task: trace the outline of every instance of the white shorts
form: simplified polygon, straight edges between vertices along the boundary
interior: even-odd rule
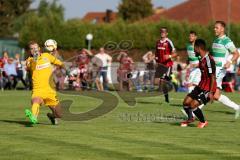
[[[217,88],[222,89],[222,81],[224,77],[226,74],[226,70],[224,68],[216,67],[216,78]]]
[[[193,84],[198,85],[201,79],[201,72],[199,68],[192,68],[190,72],[188,80],[188,84]]]

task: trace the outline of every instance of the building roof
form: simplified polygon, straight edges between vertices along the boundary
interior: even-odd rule
[[[102,23],[106,22],[105,19],[107,16],[107,11],[105,12],[89,12],[84,16],[82,20],[85,21],[96,23]],[[110,22],[111,22],[115,20],[116,20],[117,16],[117,13],[113,12],[111,12],[110,15]]]
[[[205,25],[209,24],[211,21],[222,20],[226,22],[228,22],[228,17],[230,14],[230,21],[233,23],[240,23],[240,0],[189,0],[187,1],[182,3],[164,11],[164,12],[157,14],[151,16],[146,19],[152,21],[157,21],[164,17],[168,19],[171,19],[179,21],[186,20],[186,21],[200,24]]]

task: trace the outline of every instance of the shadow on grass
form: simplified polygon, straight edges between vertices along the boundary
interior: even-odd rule
[[[185,127],[181,127],[181,122],[178,122],[174,123],[169,124],[173,126],[178,126],[180,128],[187,128]],[[192,127],[196,128],[197,124],[191,123],[190,125],[189,123],[187,127]]]
[[[217,113],[229,114],[230,116],[230,114],[233,115],[234,115],[234,113],[230,111],[224,111],[216,110],[218,111],[212,110],[207,110],[208,112]]]
[[[170,106],[179,107],[183,107],[183,105],[181,104],[170,104]]]
[[[183,127],[179,126],[182,124],[179,122],[177,123],[173,123],[169,125],[176,126],[177,126],[181,128],[185,128],[187,127]],[[197,125],[193,123],[192,123],[187,126],[188,127],[196,127]]]
[[[32,124],[29,122],[21,120],[2,120],[1,118],[0,122],[11,123],[19,124],[24,126],[27,127],[32,127]]]
[[[153,123],[159,123],[162,124],[160,123],[168,124],[174,126],[180,126],[180,123],[184,120],[182,119],[183,120],[171,121],[153,121]]]
[[[220,120],[222,121],[219,120],[211,119],[210,122],[216,122],[220,123],[218,122],[225,123],[233,123],[237,122],[238,123],[237,120],[238,122],[238,119],[226,120]]]
[[[162,105],[164,103],[158,102],[153,102],[141,101],[137,101],[137,103],[142,104],[155,104]]]
[[[180,120],[176,122],[177,121],[173,122],[161,121],[155,121],[152,123],[164,123],[172,126],[176,126],[180,128],[185,128],[187,127],[182,127],[180,126],[182,121],[184,121],[184,119],[183,119],[181,120]],[[196,127],[196,124],[194,123],[192,123],[187,126],[188,127]]]
[[[21,120],[0,120],[0,122],[9,123],[13,124],[11,123],[18,124],[19,124],[26,127],[34,127],[32,126],[34,125],[29,122]]]

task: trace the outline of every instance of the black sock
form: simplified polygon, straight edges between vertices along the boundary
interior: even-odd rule
[[[193,109],[193,111],[196,116],[199,120],[200,122],[204,123],[205,121],[204,116],[201,110],[201,108],[200,110],[197,106],[197,108]]]
[[[192,111],[190,107],[184,106],[183,108],[187,114],[188,116],[188,120],[192,119],[193,117]]]
[[[169,103],[169,95],[167,94],[163,95],[165,96],[165,102]]]

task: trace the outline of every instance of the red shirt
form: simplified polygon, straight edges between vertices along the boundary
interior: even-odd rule
[[[206,91],[210,91],[211,87],[210,89],[211,81],[211,75],[214,75],[215,76],[216,69],[215,62],[212,56],[208,54],[206,55],[204,55],[206,56],[202,58],[199,62],[199,67],[201,71],[201,81],[200,81],[198,86],[202,89]],[[216,78],[214,81],[212,92],[215,92],[216,90]]]
[[[155,55],[156,59],[155,57],[157,63],[160,63],[168,67],[171,67],[173,65],[173,61],[169,58],[165,58],[164,56],[169,55],[171,55],[172,51],[176,50],[175,49],[171,40],[167,38],[164,40],[158,40],[156,43],[156,51]]]
[[[121,57],[120,64],[120,70],[129,70],[127,71],[132,70],[132,68],[133,60],[129,57],[123,57],[122,59]]]
[[[4,67],[4,63],[2,58],[0,58],[0,68],[3,68]]]
[[[84,53],[80,53],[82,54],[78,55],[77,60],[77,62],[79,66],[79,68],[84,68],[86,65],[87,64],[90,62],[90,59],[88,55]]]

